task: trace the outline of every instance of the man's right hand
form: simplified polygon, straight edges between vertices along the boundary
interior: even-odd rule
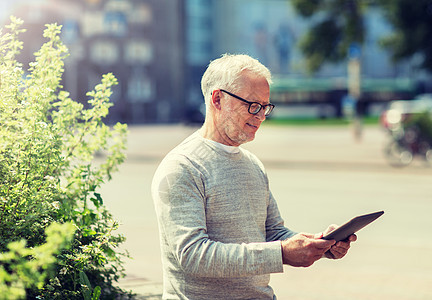
[[[300,233],[286,240],[282,241],[282,251],[283,263],[286,264],[297,267],[309,267],[316,261],[323,257],[324,253],[329,250],[331,246],[335,244],[335,240],[325,240],[316,238],[314,234]]]

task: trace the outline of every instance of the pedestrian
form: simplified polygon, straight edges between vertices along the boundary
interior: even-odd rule
[[[344,257],[350,246],[350,242],[357,240],[355,235],[350,236],[348,241],[338,242],[321,239],[323,234],[296,233],[285,227],[276,202],[269,188],[268,178],[264,166],[256,156],[239,146],[253,140],[258,129],[275,106],[269,102],[271,73],[265,66],[250,56],[226,54],[210,63],[203,76],[201,86],[206,105],[206,113],[204,125],[166,155],[155,173],[152,184],[152,193],[159,225],[163,271],[163,299],[275,299],[274,291],[269,285],[270,273],[283,272],[283,264],[299,267],[308,267],[322,257],[338,259]],[[324,233],[333,230],[336,226],[332,225]]]

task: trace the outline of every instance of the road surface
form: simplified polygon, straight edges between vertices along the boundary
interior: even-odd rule
[[[267,169],[271,189],[279,204],[279,208],[287,226],[293,230],[315,233],[323,230],[330,224],[340,224],[357,215],[384,209],[385,213],[378,221],[358,232],[358,241],[352,247],[347,257],[339,261],[321,260],[309,268],[284,267],[284,273],[272,275],[271,284],[279,299],[297,299],[301,300],[324,299],[354,299],[403,300],[432,299],[432,167],[428,167],[418,160],[408,167],[400,169],[389,167],[382,154],[386,134],[376,126],[365,126],[362,141],[355,141],[349,127],[289,127],[267,125],[261,127],[254,142],[243,145],[262,160]],[[159,299],[162,279],[157,223],[150,193],[151,179],[158,164],[166,153],[197,128],[176,125],[130,127],[128,158],[110,182],[104,185],[101,192],[104,201],[121,225],[120,231],[128,238],[122,247],[127,248],[133,258],[125,262],[127,277],[120,282],[121,286],[139,293],[149,295],[146,299]]]

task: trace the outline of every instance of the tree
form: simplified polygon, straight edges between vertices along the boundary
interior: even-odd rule
[[[390,52],[393,59],[396,62],[414,57],[419,58],[419,62],[418,67],[431,72],[432,68],[432,1],[428,0],[418,0],[414,1],[406,0],[377,0],[377,4],[381,7],[384,14],[389,23],[393,26],[394,30],[392,34],[382,40],[382,45]]]
[[[358,102],[361,97],[361,85],[360,81],[361,75],[360,48],[365,39],[364,14],[369,5],[370,1],[352,0],[313,0],[309,1],[299,0],[292,0],[293,5],[303,17],[311,18],[313,23],[312,27],[300,41],[300,48],[306,58],[306,70],[311,73],[317,72],[326,61],[334,63],[345,60],[349,54],[350,58],[347,65],[348,69],[348,93],[355,111],[354,118],[354,137],[358,140],[361,138],[362,130],[360,119],[360,113]]]
[[[311,19],[313,24],[310,29],[300,41],[300,48],[306,59],[306,67],[309,72],[317,72],[325,62],[335,63],[346,59],[350,47],[355,44],[362,45],[365,38],[365,33],[363,16],[368,6],[369,1],[343,0],[312,0],[308,1],[300,0],[292,0],[293,7],[304,17]]]
[[[398,62],[414,57],[419,58],[419,68],[432,72],[432,13],[432,1],[428,0],[314,0],[307,1],[300,0],[292,0],[293,7],[304,17],[311,19],[313,25],[300,42],[300,48],[306,59],[307,70],[312,73],[318,71],[325,62],[336,63],[346,59],[350,46],[354,44],[362,45],[367,33],[364,26],[364,16],[369,8],[380,9],[386,19],[393,27],[393,33],[389,36],[382,39],[380,43],[390,54],[394,62]]]

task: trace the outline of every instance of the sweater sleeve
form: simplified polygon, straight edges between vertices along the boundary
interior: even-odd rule
[[[284,222],[280,214],[276,201],[271,192],[270,191],[269,203],[267,211],[266,230],[266,240],[271,241],[284,240],[293,236],[297,233],[288,229],[284,226]]]
[[[267,173],[264,166],[260,160],[256,156],[249,152],[247,152],[248,154],[254,162],[260,169],[264,176],[268,192],[267,218],[266,219],[266,241],[279,241],[287,239],[298,233],[293,231],[284,226],[284,221],[281,216],[278,207],[277,203],[270,190],[269,182],[268,178]]]
[[[238,277],[283,272],[282,258],[280,241],[272,241],[260,243],[244,243],[240,244],[219,242],[210,239],[207,233],[206,222],[205,188],[203,176],[195,166],[185,157],[181,157],[174,159],[169,159],[162,162],[155,174],[152,185],[152,193],[158,218],[161,240],[162,250],[172,266],[191,275],[207,277]]]

